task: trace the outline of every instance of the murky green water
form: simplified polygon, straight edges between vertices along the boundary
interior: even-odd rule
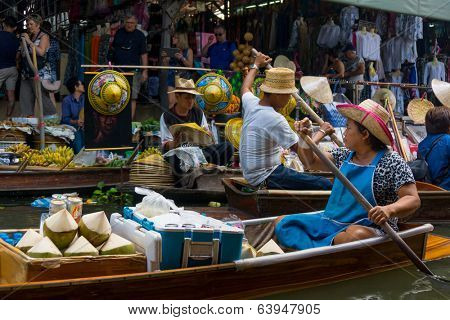
[[[385,272],[371,276],[303,290],[269,296],[267,299],[450,299],[450,284],[441,283],[424,276],[413,267]],[[0,229],[16,229],[34,227],[39,228],[40,214],[45,210],[30,207],[31,199],[0,199]],[[435,274],[450,279],[450,258],[438,260],[427,264]],[[113,206],[103,208],[85,205],[82,213],[89,213],[104,209],[108,214],[115,212],[120,212],[120,208]],[[435,226],[435,233],[446,236],[450,236],[450,224]]]

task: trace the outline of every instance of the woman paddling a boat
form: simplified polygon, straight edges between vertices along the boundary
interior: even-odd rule
[[[372,237],[384,233],[378,226],[387,221],[394,229],[398,230],[396,223],[398,218],[406,217],[416,211],[421,206],[412,171],[398,153],[389,151],[387,146],[392,146],[393,140],[387,125],[389,114],[382,107],[372,100],[366,100],[359,105],[346,104],[338,106],[339,112],[348,118],[347,127],[344,136],[345,148],[337,148],[327,155],[339,169],[374,207],[368,213],[339,180],[335,180],[330,198],[324,211],[314,214],[298,214],[280,217],[277,221],[275,233],[280,244],[285,247],[299,250],[335,244],[339,244]],[[327,167],[305,144],[301,150],[302,161],[309,169],[326,171]],[[295,123],[296,130],[309,134],[311,124],[308,118]]]

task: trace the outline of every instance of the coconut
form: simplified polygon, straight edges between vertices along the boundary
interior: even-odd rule
[[[43,230],[44,236],[49,237],[52,241],[60,250],[68,247],[71,243],[76,235],[78,230],[78,226],[76,222],[67,210],[64,209],[46,219],[44,223]]]
[[[113,233],[112,232],[108,240],[102,247],[100,250],[100,255],[119,255],[134,254],[135,252],[135,247],[133,243]]]
[[[62,257],[62,255],[60,251],[50,239],[49,237],[44,237],[43,239],[39,241],[36,245],[29,249],[27,253],[30,257],[37,258],[49,258]]]
[[[31,229],[29,229],[23,236],[20,241],[16,244],[17,249],[18,248],[25,253],[40,241],[43,239],[42,235]]]
[[[111,233],[111,227],[104,211],[84,215],[79,222],[79,231],[80,235],[85,237],[92,245],[96,247],[107,241]]]
[[[64,252],[64,256],[68,257],[73,256],[96,256],[100,253],[98,251],[85,237],[81,236]]]

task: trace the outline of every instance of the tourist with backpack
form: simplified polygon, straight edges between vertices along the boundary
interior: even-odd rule
[[[428,170],[430,182],[442,188],[450,191],[450,176],[449,172],[450,158],[450,108],[446,107],[436,107],[429,110],[426,115],[425,121],[427,136],[419,145],[419,157],[427,162]]]

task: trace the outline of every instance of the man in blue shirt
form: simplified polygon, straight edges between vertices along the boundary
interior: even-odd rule
[[[236,44],[232,42],[226,40],[226,32],[223,26],[219,25],[214,28],[214,33],[217,41],[213,43],[214,39],[212,35],[208,40],[208,43],[203,47],[202,52],[202,56],[210,58],[210,69],[230,70],[230,65],[234,60],[233,51],[237,49]]]
[[[0,31],[0,41],[2,48],[0,51],[0,88],[6,82],[6,87],[8,99],[7,117],[11,117],[14,110],[15,102],[15,89],[18,76],[17,65],[19,41],[15,34],[17,26],[17,20],[13,17],[9,16],[5,18],[3,23],[4,31]]]
[[[148,64],[147,45],[146,38],[143,32],[137,29],[137,18],[131,14],[125,20],[125,24],[123,28],[119,29],[115,35],[111,48],[112,54],[111,60],[114,65],[143,66],[147,66]],[[132,119],[135,117],[136,103],[140,89],[142,83],[148,80],[148,69],[142,69],[134,70],[132,69],[127,69],[123,71],[136,72],[133,78],[132,91]]]
[[[80,112],[84,107],[84,102],[85,98],[84,94],[85,90],[84,88],[84,84],[76,78],[72,78],[67,81],[66,87],[71,94],[65,97],[62,102],[62,115],[61,124],[65,124],[70,125],[77,129],[75,134],[75,138],[72,144],[75,154],[76,154],[81,150],[84,145],[84,120],[80,118]]]

